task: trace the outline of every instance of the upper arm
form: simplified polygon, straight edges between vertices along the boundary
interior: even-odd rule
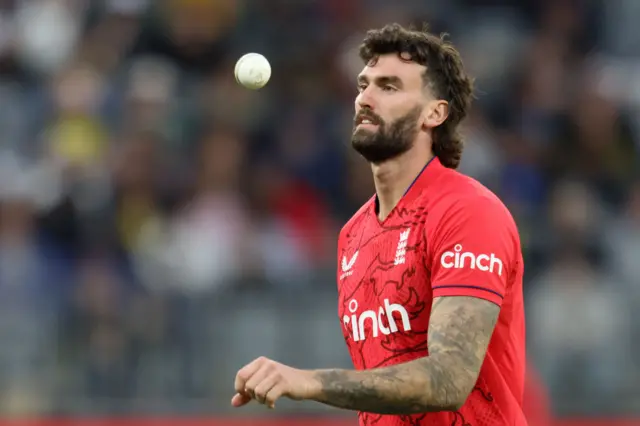
[[[434,298],[428,333],[428,344],[429,356],[433,357],[443,354],[449,358],[455,360],[455,366],[462,375],[459,379],[469,387],[474,385],[485,357],[486,351],[500,311],[500,307],[489,301],[475,297],[463,296],[445,297]]]
[[[429,381],[428,402],[444,410],[457,410],[464,404],[476,383],[500,309],[497,305],[487,300],[466,296],[446,296],[434,299],[428,332],[428,355],[418,365],[427,367]]]
[[[440,224],[431,244],[431,278],[434,300],[431,313],[428,336],[429,356],[444,354],[456,360],[454,366],[461,375],[459,379],[469,388],[474,385],[485,357],[487,348],[498,318],[503,299],[509,288],[515,264],[520,258],[516,249],[517,236],[513,222],[506,209],[496,200],[483,197],[461,201],[451,208]]]

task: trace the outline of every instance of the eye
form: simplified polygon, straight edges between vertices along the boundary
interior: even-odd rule
[[[367,85],[363,83],[359,83],[361,84],[358,84],[357,89],[358,87],[358,92],[363,92],[365,89],[366,91]]]
[[[386,92],[393,92],[397,91],[397,88],[391,85],[384,85],[382,88],[383,91]]]

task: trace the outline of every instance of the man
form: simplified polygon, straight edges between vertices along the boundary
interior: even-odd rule
[[[537,370],[533,366],[529,361],[527,365],[523,401],[523,410],[529,426],[551,426],[553,423],[552,418],[553,418],[547,389]]]
[[[495,195],[477,182],[455,171],[461,158],[462,144],[456,128],[466,114],[472,93],[472,81],[465,75],[458,52],[448,43],[427,32],[408,30],[396,24],[368,32],[359,52],[366,66],[358,77],[355,124],[351,145],[371,164],[377,194],[342,228],[338,244],[339,268],[338,274],[339,310],[343,330],[356,370],[298,370],[261,357],[238,371],[232,404],[239,407],[254,399],[271,407],[282,396],[297,400],[306,399],[360,412],[360,425],[492,425],[527,425],[522,410],[525,365],[524,313],[522,293],[523,264],[518,233],[511,215]]]

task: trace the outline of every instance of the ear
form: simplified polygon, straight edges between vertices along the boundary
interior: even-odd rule
[[[441,100],[434,100],[429,102],[426,106],[423,111],[423,126],[429,129],[440,126],[447,118],[449,113],[449,105],[447,101]]]

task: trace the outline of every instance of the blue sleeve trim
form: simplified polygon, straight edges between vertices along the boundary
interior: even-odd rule
[[[485,291],[491,293],[501,298],[503,300],[504,296],[498,292],[494,290],[482,287],[469,285],[441,285],[443,286],[438,286],[432,287],[433,290],[449,288],[464,288]]]

